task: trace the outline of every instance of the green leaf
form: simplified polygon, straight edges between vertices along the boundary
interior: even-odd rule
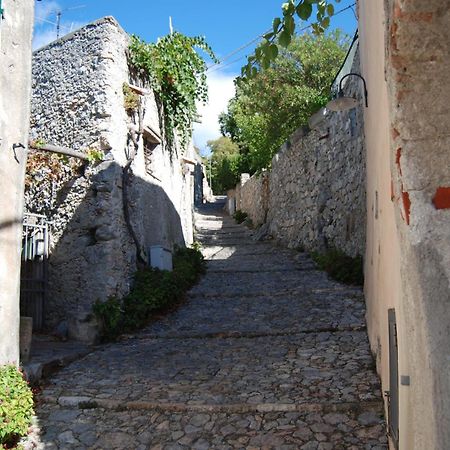
[[[334,15],[334,6],[332,4],[328,4],[327,7],[327,13],[330,17]]]
[[[264,40],[265,39],[270,40],[275,34],[274,32],[270,32],[263,35]]]
[[[293,15],[295,11],[295,5],[293,0],[289,0],[289,2],[283,3],[282,6],[283,15],[286,16]]]
[[[278,52],[278,48],[276,44],[271,44],[268,49],[269,50],[268,54],[269,52],[270,59],[274,60],[278,55],[279,51]]]
[[[276,17],[273,21],[273,32],[276,33],[278,32],[279,27],[281,23],[281,19],[278,17]]]
[[[286,16],[284,20],[284,28],[290,35],[294,34],[295,28],[295,21],[293,17],[291,16]]]
[[[303,20],[308,20],[310,17],[312,13],[312,5],[309,3],[301,3],[297,6],[296,11],[297,15]]]
[[[263,69],[267,70],[270,66],[270,59],[266,57],[265,56],[262,60],[261,65]]]
[[[321,22],[320,24],[323,29],[324,29],[328,28],[330,23],[330,19],[329,17],[325,17]]]
[[[285,30],[284,30],[280,33],[278,41],[281,46],[285,48],[288,47],[291,41],[292,37],[290,33]]]

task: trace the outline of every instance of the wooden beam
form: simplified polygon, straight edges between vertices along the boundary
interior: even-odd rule
[[[88,156],[84,153],[65,147],[58,146],[49,144],[37,145],[32,141],[29,142],[29,147],[33,149],[55,153],[84,160],[88,160]]]
[[[144,88],[134,85],[130,83],[127,83],[130,89],[140,95],[148,95],[152,92],[148,89]]]

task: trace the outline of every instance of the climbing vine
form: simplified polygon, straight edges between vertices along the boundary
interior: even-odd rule
[[[175,32],[159,39],[156,43],[146,43],[136,36],[132,36],[130,46],[130,59],[138,74],[147,81],[154,92],[162,111],[163,119],[163,127],[166,146],[172,155],[175,150],[175,140],[178,135],[182,149],[187,147],[192,130],[192,125],[197,113],[196,105],[197,101],[207,102],[208,96],[206,78],[206,63],[196,50],[196,48],[201,50],[209,56],[213,61],[218,62],[212,50],[203,37],[189,37],[177,32]]]

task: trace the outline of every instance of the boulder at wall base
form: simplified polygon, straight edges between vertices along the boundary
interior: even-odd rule
[[[70,339],[86,343],[87,344],[92,344],[96,343],[99,339],[100,334],[99,331],[100,327],[98,322],[95,317],[92,313],[81,313],[77,317],[73,317],[68,320],[68,335],[69,339]]]

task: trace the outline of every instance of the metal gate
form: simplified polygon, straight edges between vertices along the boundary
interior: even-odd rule
[[[46,216],[35,214],[25,213],[23,224],[22,251],[21,280],[20,305],[22,316],[33,317],[33,330],[38,331],[42,329],[48,282],[49,229]]]

